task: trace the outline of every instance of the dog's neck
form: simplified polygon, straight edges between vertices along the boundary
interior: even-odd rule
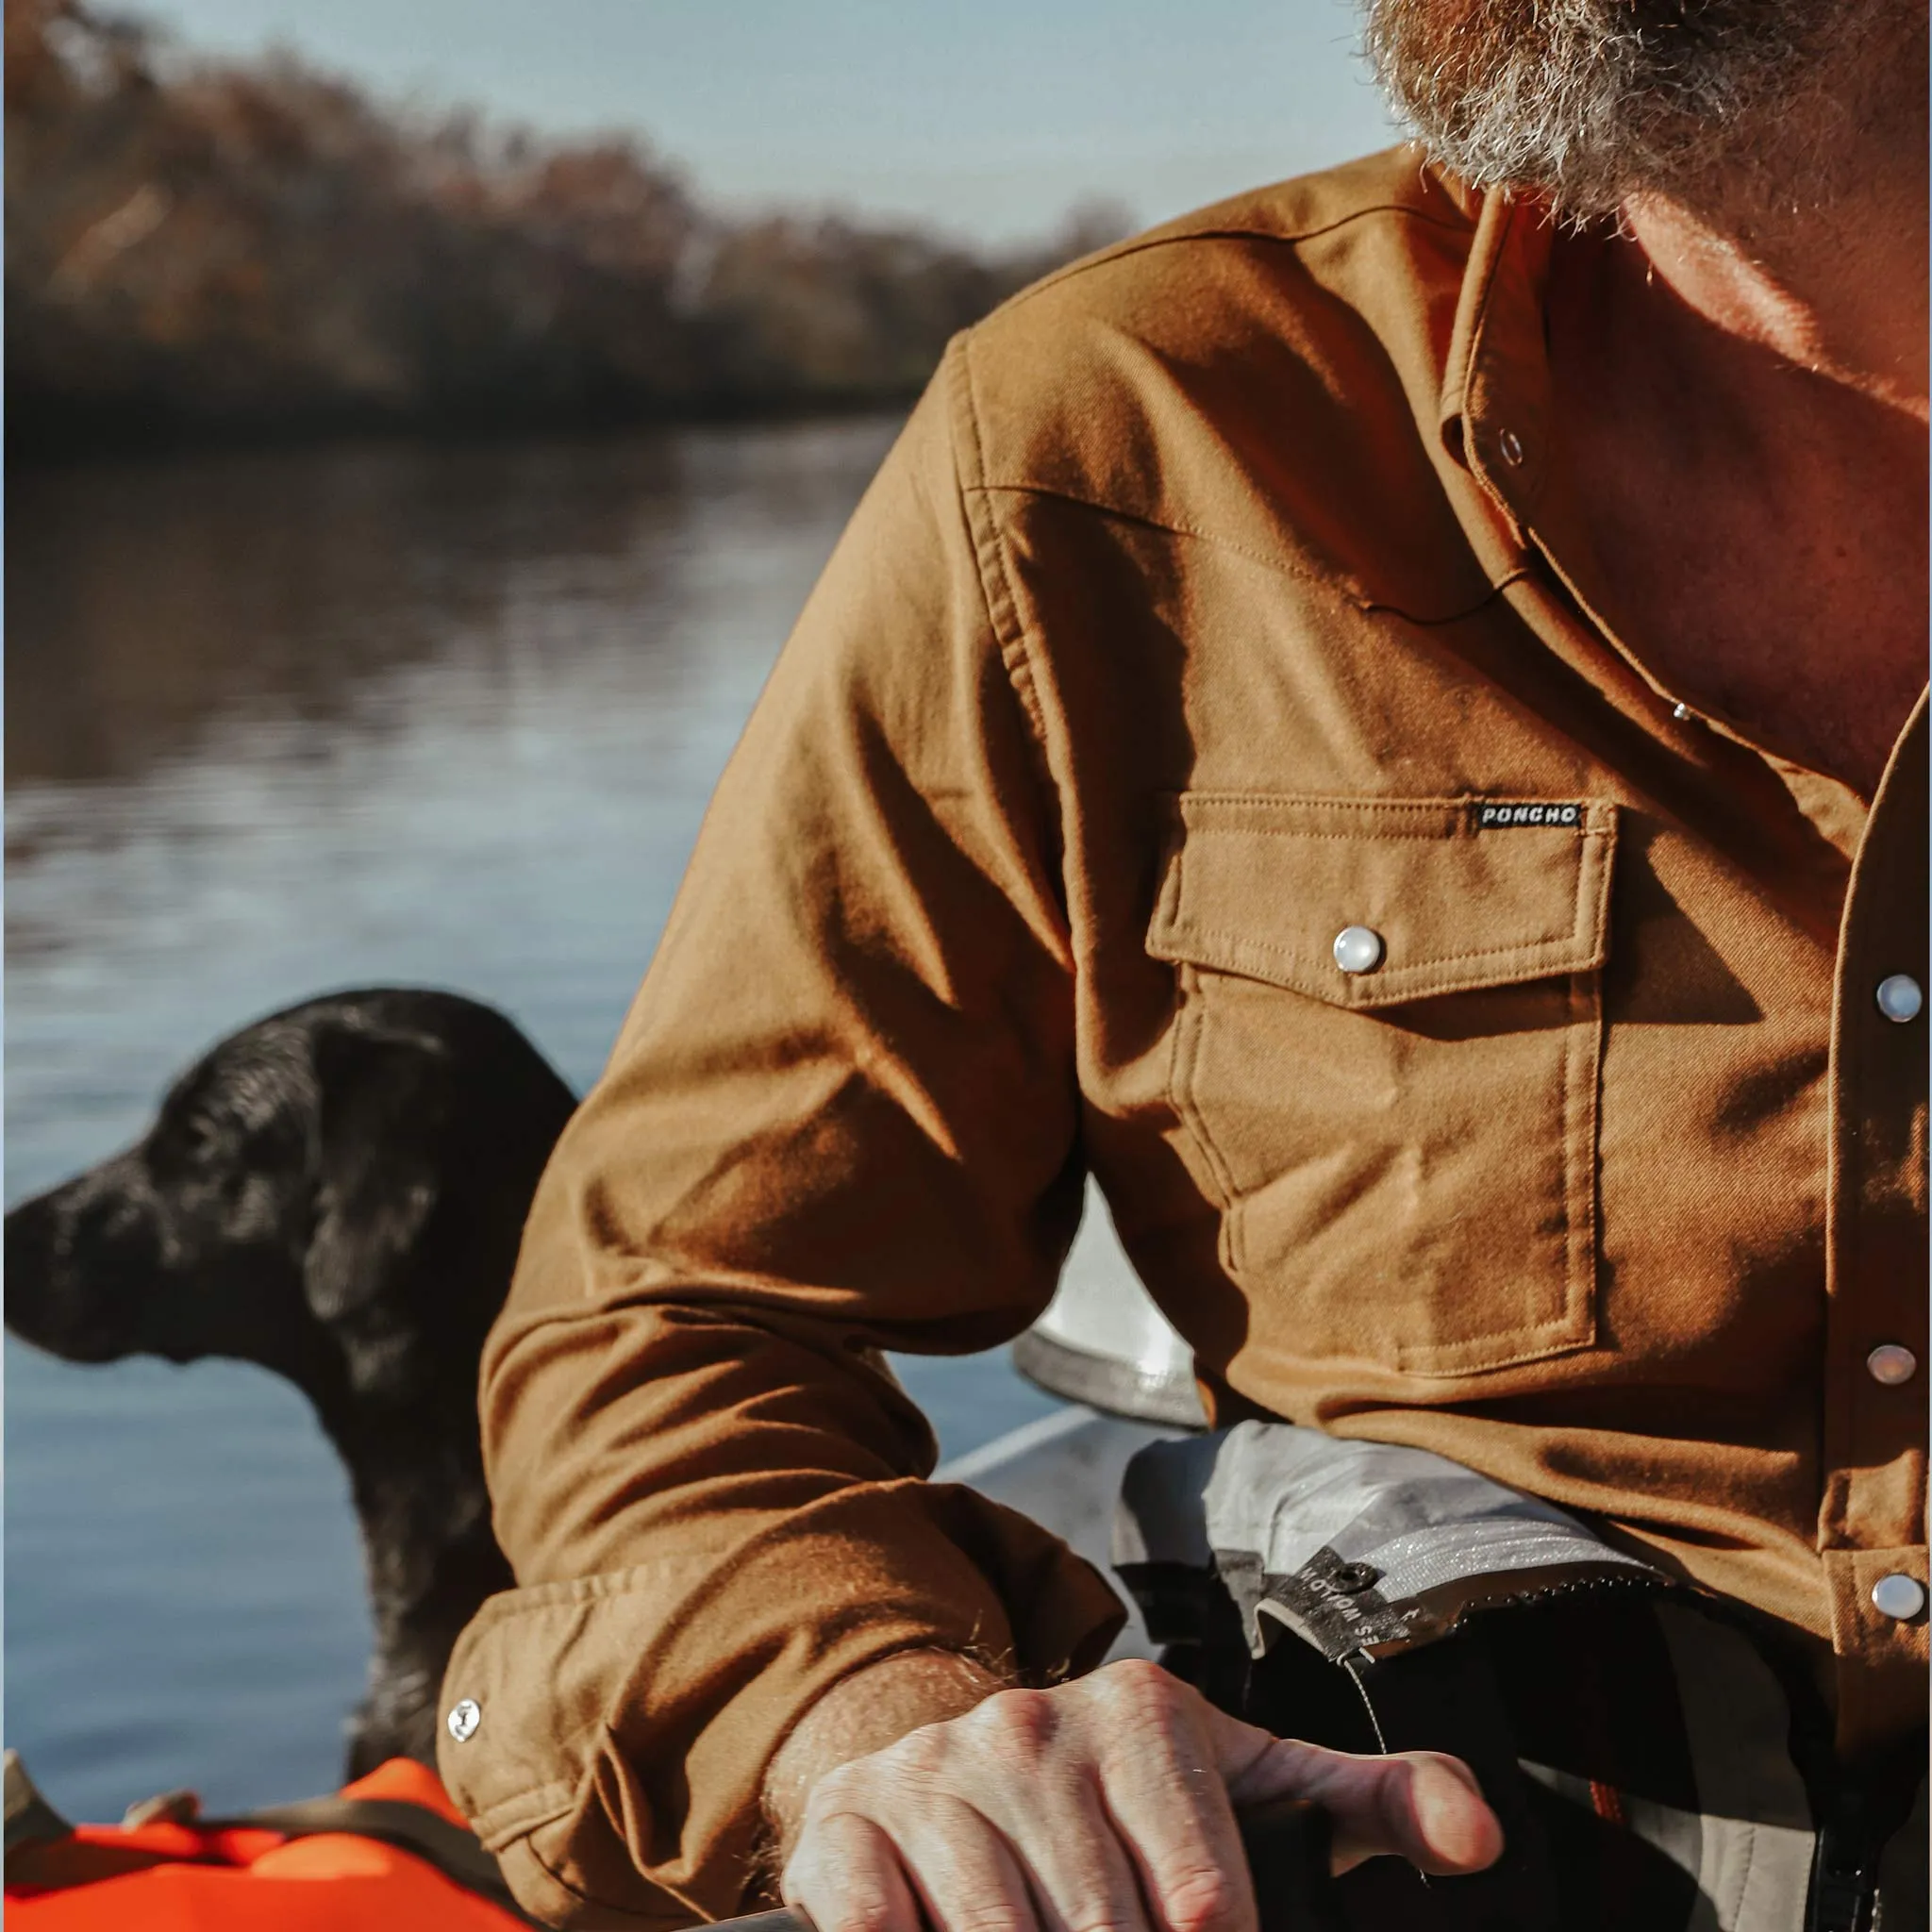
[[[353,1395],[315,1406],[347,1470],[362,1539],[375,1637],[366,1695],[356,1718],[351,1761],[362,1771],[394,1754],[432,1759],[440,1685],[457,1637],[488,1594],[511,1587],[511,1573],[494,1540],[473,1415],[439,1415],[434,1406],[379,1404]]]

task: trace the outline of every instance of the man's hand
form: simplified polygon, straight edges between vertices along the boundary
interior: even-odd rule
[[[1155,1664],[1126,1660],[1052,1690],[997,1690],[956,1661],[944,1695],[973,1707],[922,1726],[812,1777],[788,1827],[781,1894],[828,1932],[1256,1932],[1256,1912],[1234,1810],[1290,1795],[1314,1800],[1334,1819],[1337,1871],[1379,1854],[1398,1854],[1432,1874],[1479,1871],[1501,1852],[1502,1831],[1467,1769],[1455,1759],[1428,1754],[1362,1758],[1281,1739],[1230,1718]],[[865,1729],[882,1707],[864,1693],[869,1672],[848,1682],[843,1723]],[[879,1685],[885,1704],[909,1678],[904,1672]]]

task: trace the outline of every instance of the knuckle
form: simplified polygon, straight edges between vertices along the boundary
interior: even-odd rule
[[[1157,1664],[1131,1659],[1132,1668],[1117,1667],[1121,1674],[1108,1674],[1109,1681],[1096,1686],[1097,1708],[1115,1740],[1133,1740],[1135,1749],[1145,1749],[1155,1738],[1179,1739],[1195,1728],[1186,1703],[1186,1689]]]
[[[1003,1691],[985,1701],[974,1713],[989,1742],[1004,1756],[1024,1762],[1036,1761],[1049,1748],[1058,1729],[1058,1715],[1049,1692],[1025,1690]]]
[[[1174,1932],[1216,1932],[1234,1922],[1241,1905],[1241,1887],[1232,1874],[1212,1864],[1191,1866],[1171,1875],[1163,1874],[1158,1885],[1165,1907],[1164,1916]]]
[[[1163,1708],[1173,1703],[1180,1687],[1172,1674],[1149,1658],[1124,1658],[1095,1674],[1092,1681],[1096,1693],[1111,1706]]]
[[[1185,1700],[1187,1690],[1158,1666],[1142,1660],[1129,1660],[1104,1673],[1111,1681],[1096,1685],[1096,1708],[1101,1724],[1098,1733],[1108,1758],[1116,1763],[1163,1764],[1193,1755],[1198,1725]]]
[[[860,1759],[829,1770],[817,1779],[807,1799],[804,1815],[808,1823],[820,1823],[829,1816],[842,1811],[861,1808],[867,1774]]]
[[[933,1725],[909,1733],[891,1747],[886,1755],[899,1773],[920,1779],[934,1777],[941,1772],[951,1756],[953,1745],[944,1726]]]

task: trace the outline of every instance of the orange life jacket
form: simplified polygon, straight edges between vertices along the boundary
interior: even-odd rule
[[[232,1820],[170,1819],[113,1826],[66,1824],[20,1779],[26,1794],[16,1807],[15,1767],[10,1764],[5,1892],[8,1932],[510,1932],[533,1923],[520,1914],[433,1772],[399,1757],[342,1789],[339,1795]]]

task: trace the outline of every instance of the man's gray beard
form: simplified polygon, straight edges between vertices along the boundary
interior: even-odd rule
[[[1826,198],[1834,144],[1857,108],[1858,87],[1877,25],[1905,17],[1897,0],[1368,0],[1367,47],[1384,85],[1431,152],[1474,186],[1541,190],[1574,220],[1607,213],[1637,191],[1683,191],[1723,168],[1736,192],[1740,165],[1778,200]]]

